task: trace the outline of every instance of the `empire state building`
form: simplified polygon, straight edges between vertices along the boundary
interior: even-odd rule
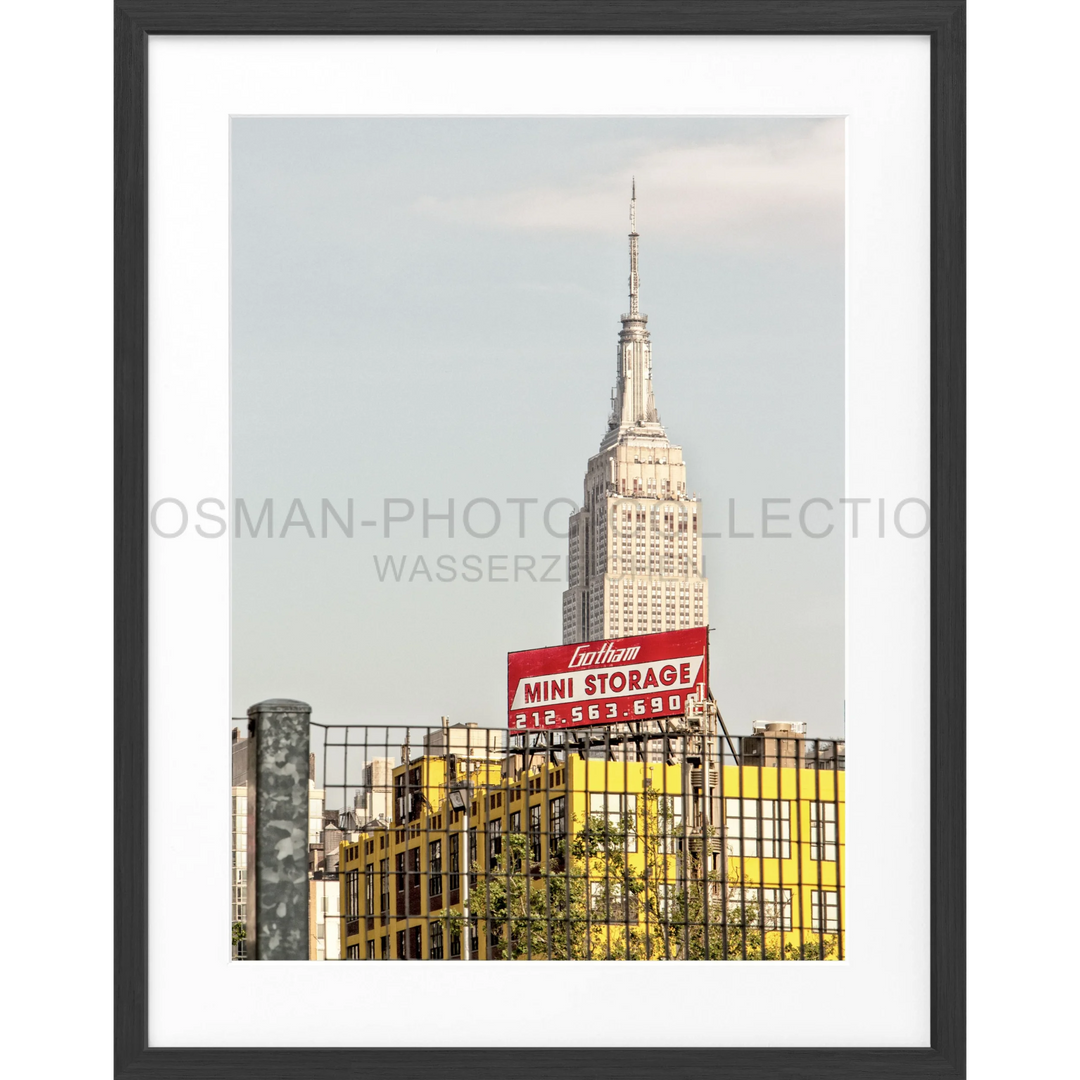
[[[630,203],[630,253],[629,312],[621,316],[616,380],[607,432],[587,467],[582,508],[569,519],[569,585],[563,595],[563,640],[566,644],[707,625],[708,589],[701,562],[701,503],[688,494],[682,449],[670,442],[658,416],[653,394],[651,347],[646,315],[639,312],[638,242],[635,186]]]

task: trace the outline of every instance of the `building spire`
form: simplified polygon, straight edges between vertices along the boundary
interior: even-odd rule
[[[639,301],[638,297],[639,287],[638,264],[638,234],[636,228],[636,178],[632,178],[632,195],[630,203],[630,276],[629,280],[630,294],[630,305],[629,314],[635,318],[639,313]]]
[[[614,444],[624,437],[644,438],[666,440],[666,435],[659,419],[653,394],[651,349],[646,316],[639,311],[638,236],[636,225],[636,179],[632,179],[630,210],[630,311],[621,316],[622,328],[620,333],[616,382],[612,395],[612,407],[607,432],[601,445],[602,449]]]

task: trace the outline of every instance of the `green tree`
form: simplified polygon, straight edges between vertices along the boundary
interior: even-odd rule
[[[697,960],[782,960],[791,961],[827,959],[837,951],[836,935],[805,935],[801,944],[791,941],[784,942],[780,927],[771,925],[781,913],[764,912],[774,918],[763,919],[761,906],[756,899],[748,899],[740,887],[737,867],[730,865],[726,884],[718,872],[709,873],[707,881],[692,880],[679,892],[671,922],[675,945],[675,958]]]
[[[675,817],[672,799],[649,790],[644,795],[646,905],[644,915],[648,958],[686,960],[815,960],[829,958],[837,949],[836,935],[805,937],[802,944],[784,941],[780,928],[770,929],[757,901],[749,898],[741,887],[737,861],[728,859],[726,880],[720,870],[704,870],[700,853],[722,848],[722,834],[712,826],[705,829],[703,837],[687,829]],[[682,851],[685,874],[672,873],[672,851]]]
[[[557,845],[547,863],[533,859],[530,839],[518,832],[504,835],[501,853],[488,869],[472,865],[477,881],[470,898],[470,913],[491,943],[489,955],[499,959],[612,960],[813,960],[829,958],[836,950],[836,935],[806,937],[802,945],[783,941],[781,931],[763,928],[760,907],[740,890],[737,868],[729,864],[726,882],[719,871],[703,872],[700,857],[702,838],[688,834],[676,816],[671,798],[647,789],[642,798],[640,820],[627,816],[614,820],[598,814],[574,821],[570,837]],[[447,915],[450,934],[464,932],[460,913]],[[705,848],[715,847],[716,830],[707,830]],[[639,860],[628,857],[636,847],[643,855]]]
[[[570,838],[558,842],[547,863],[534,859],[530,839],[521,833],[505,834],[501,854],[486,871],[473,864],[477,882],[470,897],[470,910],[491,943],[491,956],[501,959],[646,959],[645,937],[639,922],[639,911],[646,889],[645,875],[627,857],[634,825],[628,816],[615,821],[599,815],[573,821]]]

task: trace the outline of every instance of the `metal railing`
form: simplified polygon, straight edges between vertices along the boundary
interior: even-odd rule
[[[469,725],[410,726],[310,724],[315,790],[324,793],[309,866],[312,879],[337,880],[340,900],[340,947],[342,959],[797,960],[844,959],[844,742],[809,738],[790,724],[740,737],[721,735],[704,706],[699,715],[520,735]]]

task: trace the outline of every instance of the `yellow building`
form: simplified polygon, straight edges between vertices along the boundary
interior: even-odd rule
[[[393,769],[394,821],[341,846],[342,949],[346,959],[838,959],[844,956],[844,781],[842,744],[805,740],[788,725],[771,725],[761,733],[721,747],[707,770],[687,747],[664,742],[664,753],[641,749],[641,740],[605,738],[602,758],[594,744],[581,754],[548,748],[539,753],[506,753],[480,760],[427,753]]]

